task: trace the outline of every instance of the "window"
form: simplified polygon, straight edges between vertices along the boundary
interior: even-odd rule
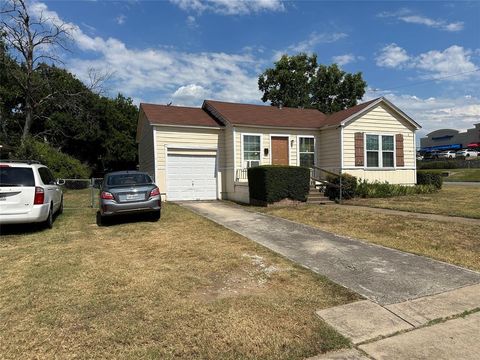
[[[38,169],[40,176],[44,185],[53,185],[55,182],[54,178],[48,168],[43,167]]]
[[[311,167],[315,165],[315,139],[312,137],[299,137],[299,150],[300,166]]]
[[[11,167],[8,166],[4,167],[0,167],[0,186],[17,187],[26,186],[31,187],[35,186],[35,182],[33,172],[31,168],[15,167]]]
[[[382,168],[394,167],[394,137],[390,135],[366,135],[366,149],[367,167],[384,167]]]
[[[151,179],[147,174],[139,173],[126,173],[124,174],[110,175],[107,180],[107,185],[118,186],[123,186],[148,184],[153,183]]]
[[[260,164],[261,143],[260,135],[243,135],[243,158],[244,164],[247,168],[261,165]]]

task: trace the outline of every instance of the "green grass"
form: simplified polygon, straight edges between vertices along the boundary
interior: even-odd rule
[[[470,169],[420,169],[417,171],[422,172],[447,173],[449,173],[450,176],[444,177],[444,181],[449,182],[480,182],[480,168],[474,168]]]
[[[346,204],[368,206],[373,207],[390,209],[424,213],[475,218],[480,218],[480,186],[471,186],[449,185],[443,187],[440,191],[435,193],[387,198],[357,198],[347,201]]]
[[[323,230],[404,251],[426,256],[475,270],[480,271],[480,225],[469,225],[416,218],[414,217],[375,213],[361,209],[350,208],[334,205],[325,206],[311,205],[294,207],[282,207],[258,208],[259,211],[323,229]]]
[[[315,310],[343,304],[359,299],[357,295],[283,258],[256,244],[181,207],[169,204],[165,206],[160,222],[147,222],[139,218],[132,222],[119,222],[107,227],[98,227],[95,223],[95,210],[90,208],[68,209],[55,222],[54,229],[41,231],[32,227],[3,228],[0,240],[0,351],[2,358],[125,359],[137,358],[226,359],[300,359],[331,350],[349,346],[348,341],[313,314]],[[66,203],[78,204],[84,200],[85,192],[70,191],[65,194]]]

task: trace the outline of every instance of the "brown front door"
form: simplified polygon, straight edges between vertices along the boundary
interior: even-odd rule
[[[275,136],[271,138],[272,165],[289,165],[289,141],[288,137],[279,137]]]

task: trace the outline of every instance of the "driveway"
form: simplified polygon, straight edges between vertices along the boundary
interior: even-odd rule
[[[185,202],[183,206],[288,258],[352,290],[381,305],[386,305],[440,293],[480,282],[480,273],[424,257],[332,234],[312,227],[287,220],[246,210],[241,207],[222,202]]]

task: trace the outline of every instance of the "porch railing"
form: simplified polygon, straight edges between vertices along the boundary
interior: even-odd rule
[[[341,174],[336,172],[315,166],[310,167],[310,180],[311,186],[319,187],[324,191],[328,185],[328,187],[334,187],[339,189],[339,196],[336,200],[340,203],[342,203],[342,193],[343,191],[342,178]],[[338,179],[338,185],[336,182],[332,182],[331,178]]]
[[[248,170],[247,168],[243,168],[241,169],[237,169],[236,172],[235,181],[244,181],[248,180]]]

